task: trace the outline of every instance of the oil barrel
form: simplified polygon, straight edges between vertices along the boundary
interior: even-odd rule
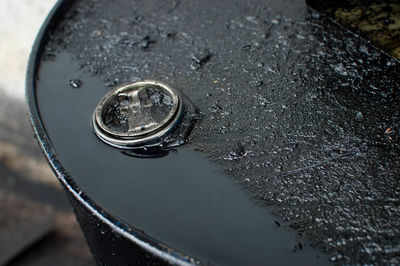
[[[33,47],[27,73],[26,94],[35,135],[52,169],[65,190],[93,255],[99,265],[284,265],[400,263],[399,155],[400,81],[399,62],[309,7],[301,0],[250,0],[190,1],[168,0],[60,0],[45,21]]]

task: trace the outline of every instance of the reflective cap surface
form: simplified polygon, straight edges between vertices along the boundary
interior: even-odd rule
[[[165,85],[155,81],[143,81],[119,87],[107,93],[97,106],[93,116],[93,127],[97,136],[105,142],[113,146],[121,148],[127,148],[138,145],[155,144],[152,140],[159,138],[166,134],[176,123],[182,110],[181,98],[177,91]]]

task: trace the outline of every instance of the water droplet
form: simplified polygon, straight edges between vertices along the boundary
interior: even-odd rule
[[[226,160],[231,160],[229,161],[240,159],[245,156],[246,156],[247,152],[246,152],[242,143],[241,142],[237,142],[235,146],[232,148],[227,157],[223,158]]]
[[[81,80],[77,79],[71,79],[69,82],[70,86],[74,88],[80,88],[81,84],[82,84]]]
[[[197,70],[204,66],[205,64],[209,62],[213,55],[211,52],[206,49],[205,50],[200,53],[199,53],[196,55],[192,55],[192,58],[193,62],[190,66],[190,69],[193,70]]]
[[[330,258],[331,263],[332,262],[336,262],[341,260],[342,258],[343,260],[343,254],[341,252],[337,252],[335,255]]]
[[[92,30],[91,37],[98,37],[102,35],[102,31],[100,30],[94,30],[93,32]]]
[[[175,37],[177,33],[175,32],[168,32],[166,35],[166,37],[170,39]]]
[[[259,42],[254,42],[253,44],[252,42],[252,47],[257,48],[255,49],[259,49],[261,46]]]
[[[343,65],[344,64],[340,63],[336,65],[331,65],[331,66],[335,71],[337,73],[341,75],[346,76],[348,75],[348,73],[346,69]]]
[[[355,121],[362,121],[364,118],[363,114],[361,112],[357,112],[356,115],[355,119],[357,120]]]
[[[312,18],[317,19],[321,18],[320,17],[320,14],[316,12],[313,12],[312,14]]]
[[[263,80],[253,80],[249,82],[251,83],[250,84],[255,87],[258,87],[262,85],[263,84]]]
[[[211,111],[214,113],[218,113],[222,111],[223,109],[218,103],[217,101],[216,103],[214,103],[211,107]]]
[[[143,49],[143,50],[147,50],[151,45],[156,43],[157,42],[149,37],[151,36],[145,36],[139,44],[139,47]]]
[[[277,19],[273,19],[272,18],[271,23],[275,25],[279,24],[279,21]]]
[[[246,19],[248,21],[255,24],[258,24],[257,18],[253,16],[247,16]]]
[[[113,79],[108,79],[104,80],[104,86],[106,87],[110,87],[114,86],[118,84],[119,80],[120,79],[117,78]]]
[[[391,59],[387,61],[386,65],[388,66],[392,66],[396,65],[396,64],[395,60]]]

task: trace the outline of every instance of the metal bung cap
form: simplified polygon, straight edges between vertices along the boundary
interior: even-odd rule
[[[93,117],[93,125],[94,131],[99,138],[106,143],[115,147],[126,149],[143,146],[150,146],[159,144],[160,138],[167,134],[177,123],[182,113],[183,106],[181,97],[178,91],[174,89],[156,81],[144,81],[130,84],[114,89],[105,95],[96,108]]]

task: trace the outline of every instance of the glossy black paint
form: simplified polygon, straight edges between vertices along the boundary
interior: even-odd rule
[[[164,260],[144,250],[133,242],[115,232],[113,227],[103,222],[93,215],[82,202],[71,195],[71,193],[67,192],[68,197],[81,227],[85,235],[87,242],[96,261],[100,265],[171,265]]]

